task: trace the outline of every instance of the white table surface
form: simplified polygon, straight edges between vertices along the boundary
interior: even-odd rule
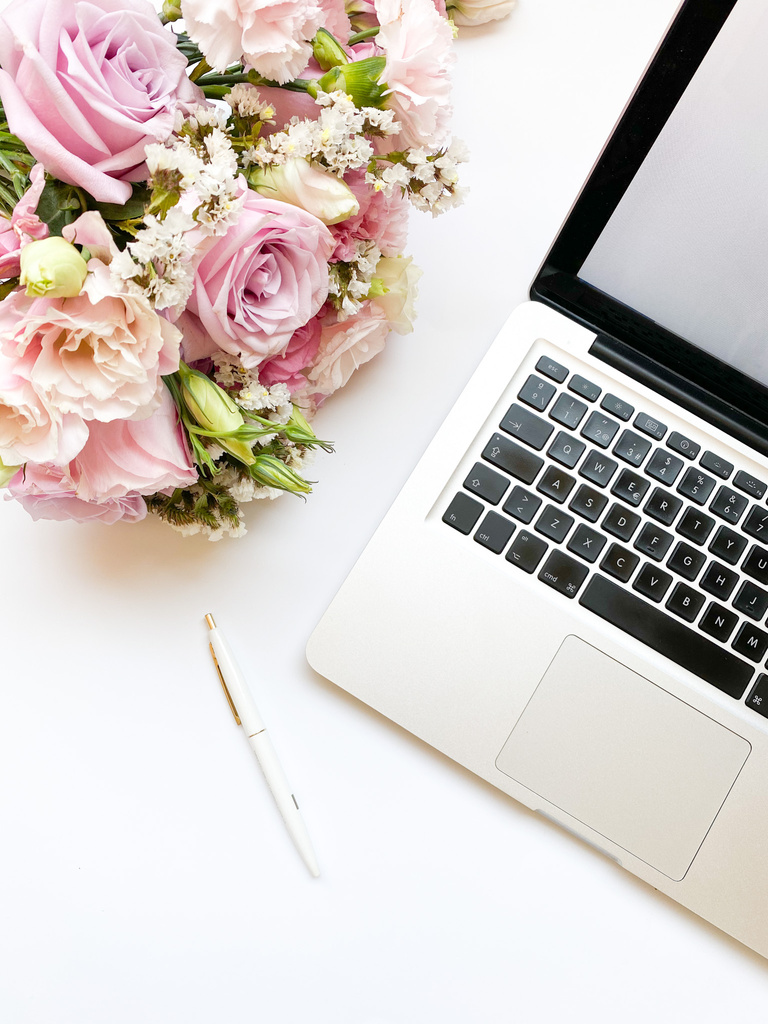
[[[157,522],[117,527],[32,522],[18,506],[2,502],[2,683],[0,687],[0,1019],[9,1024],[153,1024],[255,1021],[271,1024],[490,1024],[497,1021],[556,1022],[576,1018],[607,1022],[763,1020],[768,1004],[768,963],[323,681],[306,666],[304,648],[308,635],[513,304],[524,299],[537,266],[676,5],[674,0],[523,0],[510,20],[462,35],[457,47],[455,128],[474,153],[465,178],[473,190],[464,208],[437,220],[413,213],[410,249],[423,269],[418,329],[408,338],[393,337],[384,353],[321,411],[316,429],[337,442],[337,454],[317,458],[317,489],[305,504],[291,497],[248,507],[248,537],[218,544],[181,538]],[[321,863],[322,878],[312,881],[290,843],[251,752],[229,713],[210,661],[203,615],[210,610],[225,629],[250,679],[300,802]]]

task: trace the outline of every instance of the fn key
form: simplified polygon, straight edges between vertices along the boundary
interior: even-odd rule
[[[588,569],[582,564],[558,550],[553,550],[550,554],[539,573],[538,578],[569,598],[575,597],[588,574]]]

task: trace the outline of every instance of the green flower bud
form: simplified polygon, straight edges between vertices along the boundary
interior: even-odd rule
[[[317,88],[309,87],[310,94],[316,96],[318,88],[328,93],[339,90],[348,94],[357,107],[382,107],[388,86],[378,80],[385,67],[386,57],[378,56],[330,68],[316,83]]]
[[[25,286],[27,296],[72,297],[80,294],[87,275],[87,264],[76,247],[62,237],[53,235],[47,238],[30,242],[21,251],[20,259],[21,265],[20,285]]]
[[[0,459],[0,487],[6,487],[15,474],[16,474],[21,467],[17,465],[9,466],[5,465]]]
[[[249,471],[254,480],[263,485],[302,494],[311,492],[311,485],[275,456],[265,454],[257,456]]]
[[[181,0],[164,0],[162,7],[162,19],[166,24],[177,20],[182,17],[181,4]]]
[[[234,402],[227,393],[206,375],[189,367],[181,361],[179,369],[179,374],[181,381],[181,394],[186,407],[194,421],[203,429],[218,434],[229,434],[244,424],[243,416]]]
[[[347,54],[332,34],[325,29],[320,28],[312,42],[314,58],[323,70],[327,71],[334,67],[348,63]]]

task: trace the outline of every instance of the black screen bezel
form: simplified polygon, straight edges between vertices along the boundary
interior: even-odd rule
[[[699,411],[711,401],[718,424],[732,417],[737,436],[744,425],[751,441],[763,438],[762,450],[768,448],[768,388],[685,339],[670,331],[579,278],[578,273],[598,237],[738,0],[685,0],[599,158],[532,285],[530,296],[561,310],[601,335],[604,347],[616,338],[622,350],[622,364],[626,369],[627,353],[635,353],[642,364],[659,366],[660,376],[673,375],[696,392]]]

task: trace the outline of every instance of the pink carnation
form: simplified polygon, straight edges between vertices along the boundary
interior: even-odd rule
[[[278,383],[285,383],[292,392],[304,387],[307,382],[301,371],[310,366],[315,359],[320,342],[321,330],[320,317],[315,317],[294,333],[283,355],[272,359],[260,365],[258,373],[260,383],[268,387]]]
[[[111,498],[101,502],[86,501],[78,496],[76,485],[66,469],[45,464],[39,465],[29,464],[13,477],[8,486],[8,495],[18,501],[34,520],[74,520],[80,522],[101,521],[107,524],[112,524],[118,521],[136,522],[144,518],[148,511],[142,496],[135,492],[118,498]]]
[[[353,170],[344,177],[359,203],[359,213],[330,228],[336,241],[332,260],[348,261],[354,258],[356,240],[374,240],[384,256],[394,256],[401,253],[406,243],[409,206],[408,200],[397,190],[389,197],[365,184],[365,170]]]
[[[210,65],[220,71],[242,59],[267,78],[282,83],[297,78],[306,65],[311,53],[309,42],[323,24],[323,13],[319,0],[233,0],[224,6],[219,0],[182,0],[182,11],[189,36],[198,44]]]
[[[100,201],[123,203],[131,196],[130,182],[145,178],[144,145],[167,138],[172,131],[176,109],[197,101],[201,94],[186,76],[187,61],[175,45],[173,34],[162,27],[151,4],[142,0],[90,0],[81,3],[58,0],[28,0],[14,4],[0,19],[0,95],[12,133],[17,134],[47,171],[61,180],[82,187]]]
[[[48,225],[41,221],[35,212],[45,183],[44,170],[41,164],[36,164],[32,169],[30,175],[31,184],[14,208],[10,220],[0,217],[0,280],[18,276],[20,272],[20,254],[22,246],[30,241],[45,238],[49,233]]]

